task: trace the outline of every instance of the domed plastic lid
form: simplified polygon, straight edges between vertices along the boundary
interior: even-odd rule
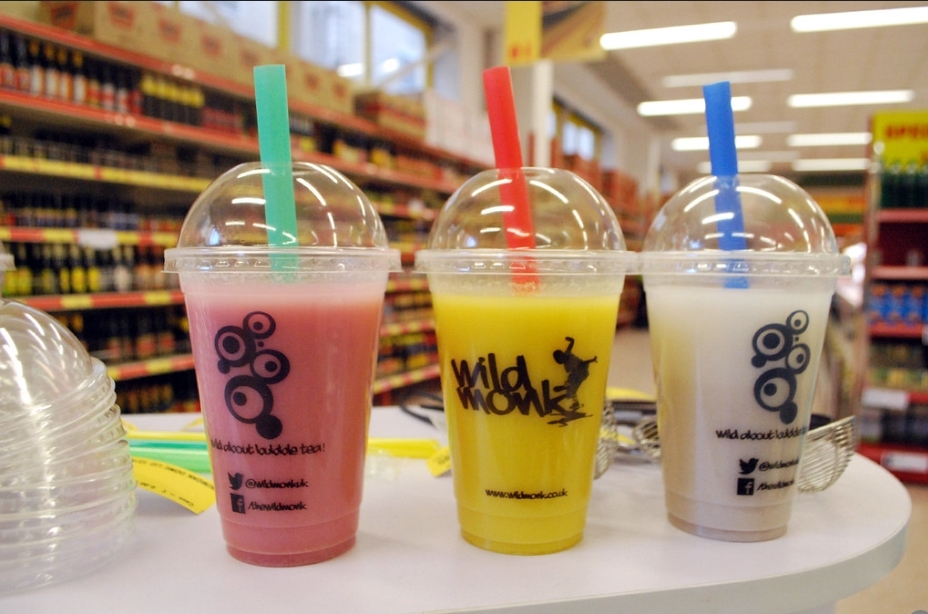
[[[570,171],[545,168],[484,170],[464,183],[447,201],[433,225],[427,248],[416,253],[416,267],[424,272],[458,272],[471,271],[508,273],[523,266],[528,251],[538,273],[594,273],[628,269],[635,256],[628,252],[620,225],[608,203],[589,183]],[[530,210],[530,224],[517,221],[519,193],[522,189]]]
[[[72,332],[46,313],[16,301],[0,299],[0,366],[0,423],[13,419],[26,412],[64,402],[97,387],[99,378],[94,365],[100,361],[92,358]]]
[[[165,270],[171,272],[210,272],[288,270],[336,271],[347,270],[400,270],[400,252],[389,248],[383,223],[370,201],[357,186],[334,169],[322,165],[299,162],[293,163],[291,181],[284,174],[283,183],[292,183],[295,211],[293,226],[285,220],[275,223],[274,210],[266,208],[265,183],[280,185],[281,173],[257,161],[233,167],[209,185],[194,202],[183,223],[177,247],[165,251]]]
[[[815,201],[799,186],[783,177],[760,174],[744,174],[732,178],[706,177],[693,181],[669,200],[655,218],[645,238],[641,260],[643,274],[710,273],[734,272],[750,275],[812,275],[837,276],[849,273],[849,258],[840,254],[830,222]]]

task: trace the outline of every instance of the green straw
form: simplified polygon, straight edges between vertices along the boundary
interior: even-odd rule
[[[155,441],[136,442],[130,440],[130,455],[135,458],[144,458],[164,462],[184,468],[194,472],[207,474],[211,473],[211,466],[206,442],[173,442]]]
[[[285,66],[281,65],[254,66],[254,78],[260,160],[269,171],[262,175],[266,203],[265,208],[268,242],[271,247],[298,247],[295,201],[292,173],[292,160]]]

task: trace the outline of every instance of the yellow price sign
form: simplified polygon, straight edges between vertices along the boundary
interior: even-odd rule
[[[872,119],[872,144],[874,152],[885,165],[897,164],[904,165],[911,163],[920,164],[928,163],[928,111],[896,111],[876,113]]]
[[[511,66],[530,64],[538,60],[541,52],[542,28],[542,1],[507,1],[505,5],[504,63]]]

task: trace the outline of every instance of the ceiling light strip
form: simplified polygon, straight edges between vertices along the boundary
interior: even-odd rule
[[[702,97],[695,99],[689,99],[662,101],[649,101],[640,103],[637,108],[639,115],[646,116],[680,115],[691,114],[700,114],[705,112],[705,101]],[[750,97],[740,96],[731,98],[732,111],[743,111],[751,108],[752,102]]]
[[[793,80],[794,74],[793,69],[768,69],[766,70],[742,71],[665,76],[662,80],[662,85],[668,88],[694,86],[700,86],[723,81],[727,81],[731,83],[753,83],[783,81]]]
[[[607,33],[601,36],[600,43],[604,50],[615,50],[696,42],[727,39],[733,37],[737,30],[735,22],[727,21],[711,23]]]
[[[795,32],[816,32],[837,30],[906,25],[928,23],[928,7],[916,7],[820,14],[799,15],[793,18],[790,23],[791,29]]]
[[[787,106],[795,108],[880,104],[906,103],[914,100],[914,92],[910,90],[889,90],[881,91],[843,92],[812,94],[797,94],[787,97]]]
[[[787,144],[792,147],[826,146],[861,145],[866,145],[871,142],[872,136],[870,132],[856,132],[854,133],[828,133],[806,134],[794,134],[787,137]]]
[[[671,147],[676,151],[708,151],[709,147],[709,137],[680,137],[672,140]],[[737,149],[754,149],[760,146],[762,142],[762,138],[757,135],[741,135],[735,137],[735,145]]]

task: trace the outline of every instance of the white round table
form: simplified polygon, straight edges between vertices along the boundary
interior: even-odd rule
[[[59,612],[97,614],[102,611],[161,612],[369,612],[378,614],[456,611],[558,613],[767,613],[832,612],[836,601],[872,585],[889,572],[902,557],[911,504],[905,488],[882,467],[858,455],[835,485],[821,493],[799,495],[786,536],[762,543],[729,543],[700,538],[675,529],[666,521],[659,466],[637,462],[615,464],[594,484],[585,537],[577,547],[556,554],[528,557],[494,554],[469,545],[459,536],[451,478],[430,476],[424,461],[378,456],[367,471],[357,545],[336,559],[312,566],[277,569],[248,566],[226,554],[215,505],[199,516],[147,491],[140,491],[134,540],[113,562],[82,578],[0,598],[0,612]],[[371,436],[437,438],[434,429],[392,408],[374,409]],[[127,416],[139,429],[177,429],[191,420],[191,414]]]

